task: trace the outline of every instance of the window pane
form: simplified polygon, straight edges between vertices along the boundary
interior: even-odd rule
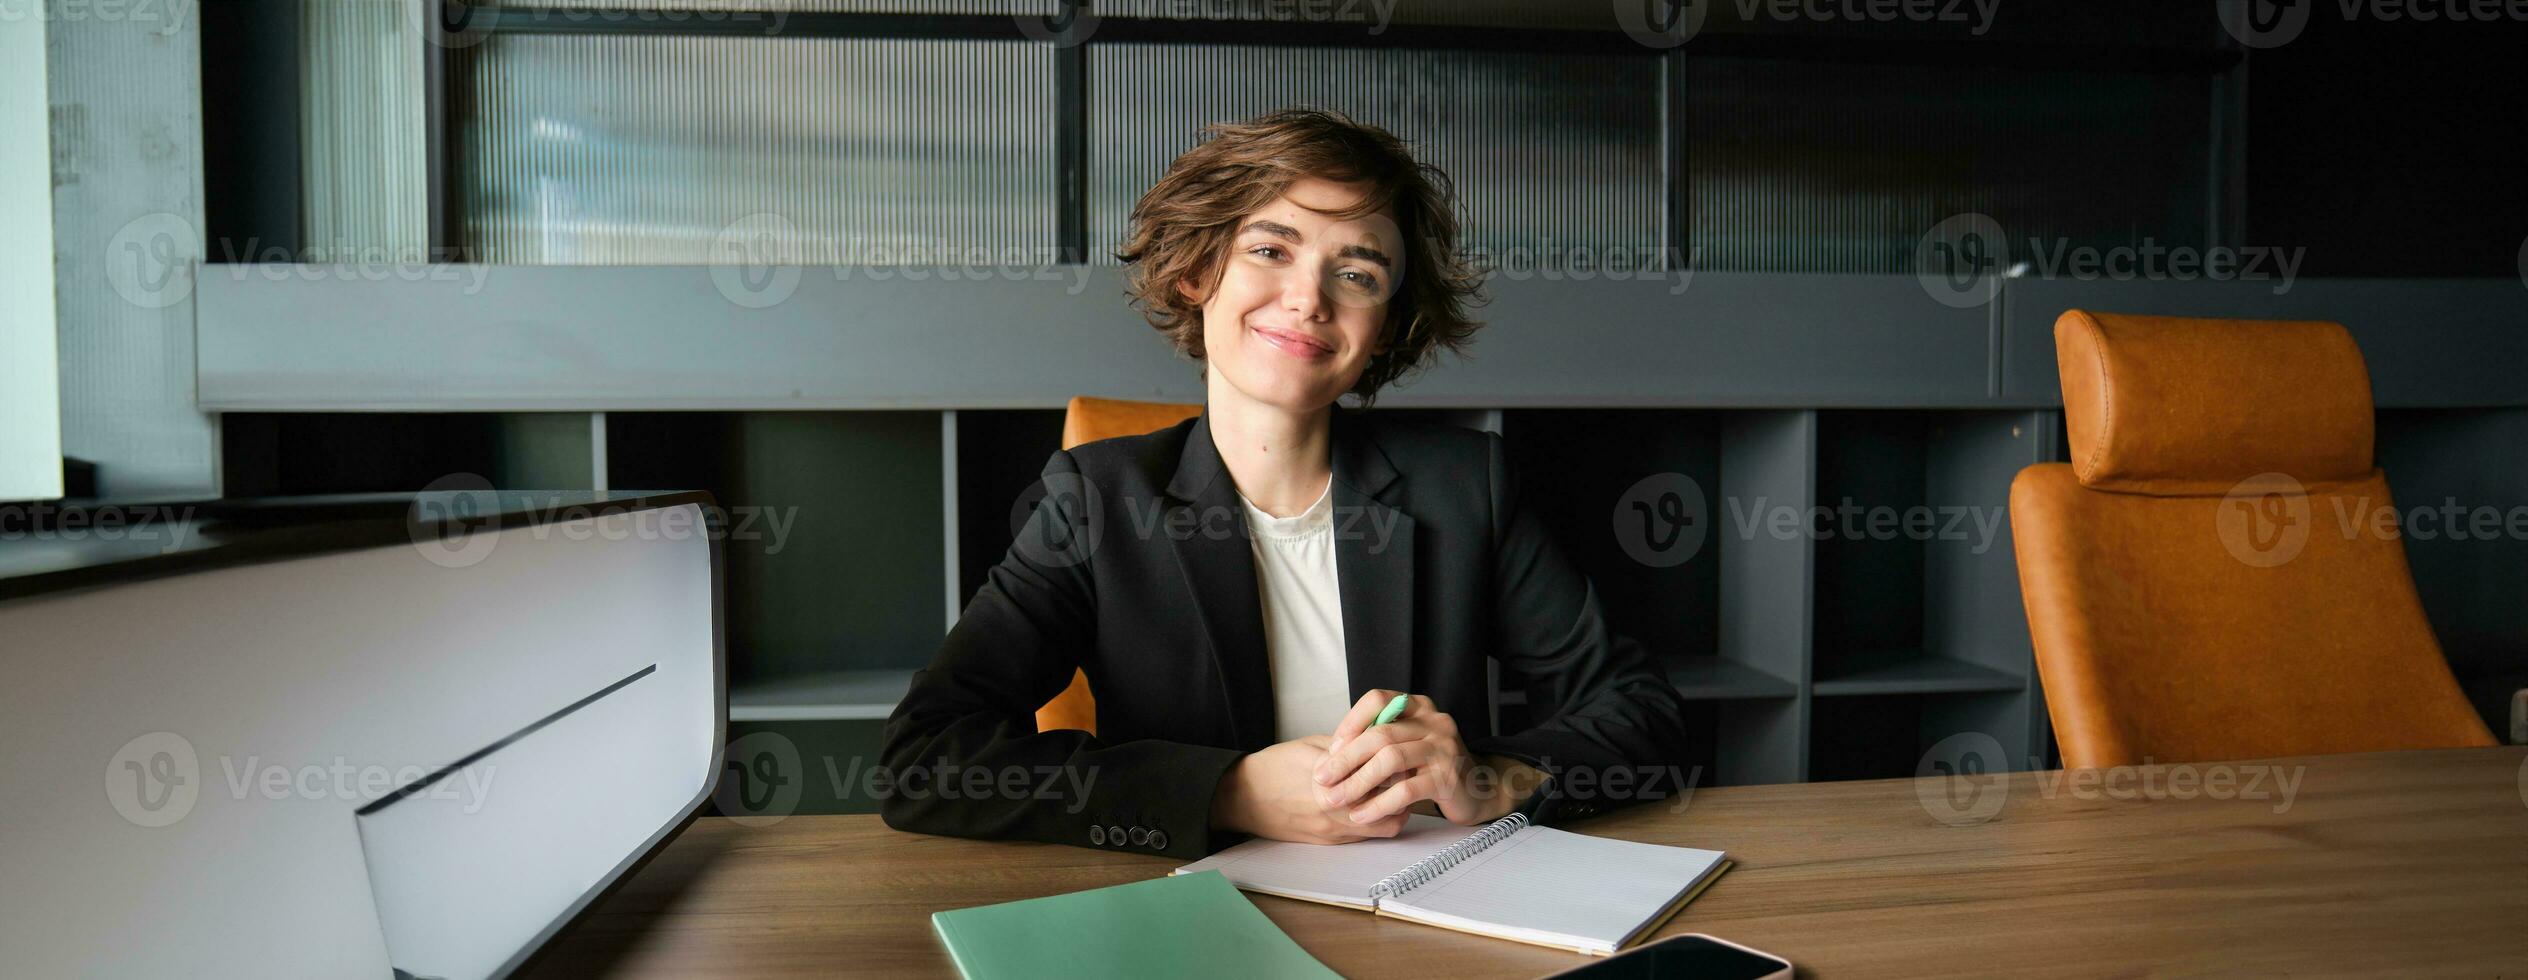
[[[1692,239],[1700,269],[1875,273],[1913,272],[1917,242],[1945,218],[1967,212],[1984,213],[1999,222],[2018,259],[2032,238],[2046,247],[2138,245],[2144,240],[2201,247],[2207,234],[2209,78],[2198,74],[2112,74],[2057,70],[1995,69],[1698,58],[1689,61],[1689,153],[1692,178]]]
[[[305,257],[312,261],[421,261],[426,255],[426,150],[424,145],[421,46],[417,23],[407,18],[403,0],[306,0],[302,7],[304,37],[302,131]]]
[[[1050,46],[1022,42],[737,36],[495,34],[466,51],[458,112],[460,233],[479,262],[563,264],[702,263],[723,231],[741,225],[770,247],[767,258],[816,264],[930,264],[988,257],[1051,255],[1054,231]]]
[[[632,19],[619,16],[633,11],[689,13],[697,18],[760,15],[769,23],[775,16],[791,13],[842,12],[921,13],[976,15],[1003,14],[1050,14],[1058,0],[486,0],[478,6],[544,8],[595,13],[601,11],[611,19]]]
[[[1549,56],[1463,51],[1208,47],[1147,44],[1091,44],[1089,51],[1090,130],[1088,148],[1090,246],[1098,261],[1111,262],[1133,204],[1175,156],[1194,145],[1203,124],[1239,120],[1294,104],[1333,108],[1386,128],[1416,145],[1418,157],[1447,171],[1458,189],[1469,245],[1496,257],[1519,248],[1548,266],[1575,244],[1655,255],[1661,243],[1660,138],[1657,61],[1649,57]]]

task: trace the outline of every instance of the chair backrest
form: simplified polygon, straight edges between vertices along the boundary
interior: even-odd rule
[[[1067,406],[1062,445],[1065,450],[1090,442],[1151,432],[1201,414],[1203,404],[1160,403],[1074,396]],[[1084,672],[1076,672],[1070,684],[1036,712],[1039,731],[1074,729],[1096,732],[1095,701]]]
[[[2460,691],[2419,603],[2403,553],[2387,484],[2372,462],[2373,410],[2366,365],[2341,324],[2132,316],[2071,310],[2055,326],[2071,462],[2031,466],[2014,479],[2008,509],[2037,664],[2065,765],[2081,768],[2495,743]]]

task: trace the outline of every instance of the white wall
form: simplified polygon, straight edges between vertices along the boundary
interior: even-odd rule
[[[0,237],[0,501],[52,498],[61,495],[60,429],[52,252],[51,190],[44,20],[34,17],[0,17],[0,229],[7,229]]]

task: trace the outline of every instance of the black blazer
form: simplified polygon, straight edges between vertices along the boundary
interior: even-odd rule
[[[1027,839],[1198,857],[1228,842],[1207,831],[1216,785],[1241,755],[1274,743],[1275,711],[1251,544],[1239,499],[1202,416],[1148,435],[1104,440],[1053,454],[1043,470],[1044,498],[884,727],[882,756],[896,781],[880,812],[897,829],[958,836]],[[1548,771],[1679,766],[1686,755],[1682,700],[1636,643],[1610,632],[1590,584],[1519,501],[1498,436],[1336,408],[1330,434],[1337,573],[1352,698],[1378,687],[1427,695],[1456,720],[1472,752],[1513,757]],[[1036,731],[1034,711],[1066,687],[1081,667],[1095,696],[1098,731]],[[1486,657],[1498,658],[1506,685],[1527,687],[1540,725],[1510,734],[1490,730]],[[1542,822],[1592,812],[1600,806],[1556,799],[1536,814]]]

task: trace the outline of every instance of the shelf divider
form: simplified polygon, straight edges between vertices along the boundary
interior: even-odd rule
[[[1818,420],[1814,410],[1732,412],[1722,421],[1719,493],[1708,500],[1709,536],[1720,557],[1718,661],[1761,678],[1781,680],[1789,685],[1787,703],[1733,702],[1719,706],[1715,758],[1722,779],[1734,784],[1796,782],[1807,779],[1811,700],[1807,691],[1813,657],[1814,547],[1806,534],[1775,535],[1765,515],[1784,506],[1804,515],[1814,503]]]

